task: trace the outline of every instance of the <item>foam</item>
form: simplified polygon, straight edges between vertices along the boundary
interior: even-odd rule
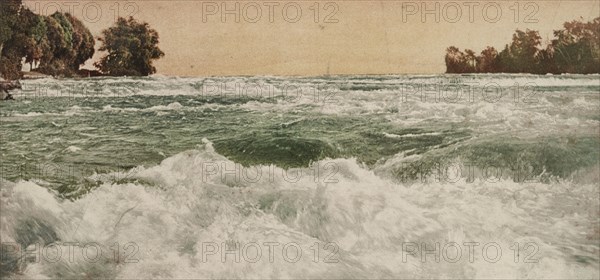
[[[205,163],[236,164],[215,152],[208,140],[198,148],[169,157],[157,166],[136,169],[128,176],[151,184],[106,182],[74,202],[58,200],[51,192],[29,181],[2,185],[2,236],[8,240],[15,239],[15,227],[21,221],[34,218],[52,227],[62,242],[96,242],[106,249],[113,244],[137,243],[136,263],[116,263],[108,258],[99,265],[80,258],[73,261],[29,263],[23,273],[25,278],[86,275],[90,273],[121,278],[355,278],[498,278],[572,278],[577,277],[598,278],[598,265],[575,262],[577,255],[592,258],[598,250],[596,217],[598,185],[577,185],[567,182],[550,184],[532,183],[519,184],[507,180],[491,183],[486,181],[403,185],[392,182],[359,165],[354,159],[331,159],[339,169],[335,176],[337,183],[326,183],[307,175],[295,183],[284,179],[282,169],[272,166],[253,166],[252,170],[273,171],[274,176],[262,176],[260,180],[237,183],[231,178],[223,180],[222,176],[208,176],[201,172]],[[470,242],[497,243],[504,251],[505,257],[495,263],[486,262],[479,254],[472,263],[463,258],[457,263],[439,262],[421,262],[419,257],[408,256],[403,262],[401,251],[405,242],[424,243]],[[265,256],[256,262],[222,262],[219,254],[202,261],[203,242],[238,242],[242,244],[269,242],[294,243],[302,248],[304,255],[295,263],[285,261],[279,256],[273,264]],[[539,244],[538,263],[515,263],[509,248],[514,242]],[[311,247],[316,243],[323,246],[331,242],[338,245],[337,263],[314,262]],[[318,258],[324,259],[329,253],[322,250]]]

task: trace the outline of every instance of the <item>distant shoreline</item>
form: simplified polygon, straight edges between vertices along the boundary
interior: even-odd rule
[[[533,77],[556,76],[600,76],[600,74],[596,73],[583,74],[579,73],[568,73],[554,74],[550,73],[546,74],[526,73],[399,73],[377,74],[340,74],[318,75],[276,75],[270,74],[248,75],[216,75],[194,76],[183,76],[163,74],[157,73],[156,74],[144,77],[157,77],[180,78],[211,78],[244,77],[277,77],[284,78],[288,77],[293,78],[315,78],[338,77],[354,77],[395,76],[477,76],[529,76]],[[126,76],[96,75],[78,75],[70,77],[60,77],[44,74],[34,71],[24,72],[21,80],[31,80],[48,78],[61,79],[75,79],[100,77],[117,78],[141,78],[138,76]]]

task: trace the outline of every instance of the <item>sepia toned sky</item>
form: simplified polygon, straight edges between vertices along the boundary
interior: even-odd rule
[[[24,0],[25,4],[39,14],[52,14],[55,10],[69,11],[84,22],[96,37],[114,22],[116,17],[133,15],[137,19],[147,22],[160,33],[160,48],[166,53],[165,57],[155,63],[159,74],[183,76],[240,75],[291,75],[440,73],[445,71],[444,59],[445,49],[451,45],[473,49],[478,52],[487,45],[500,49],[509,42],[515,29],[539,29],[545,44],[551,39],[553,30],[561,28],[563,22],[582,18],[587,21],[600,15],[600,1],[547,0],[541,1],[385,1],[352,0],[348,1],[235,1],[154,0],[134,1],[100,0],[92,1],[62,0]],[[89,61],[85,68],[90,68],[93,61]],[[97,53],[93,59],[97,60],[101,54]]]

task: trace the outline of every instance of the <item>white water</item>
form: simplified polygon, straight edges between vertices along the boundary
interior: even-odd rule
[[[128,176],[152,182],[154,186],[133,183],[121,184],[106,183],[77,201],[59,201],[47,190],[31,182],[6,183],[2,191],[2,242],[14,242],[14,229],[23,220],[34,219],[51,227],[59,238],[63,254],[58,262],[52,263],[40,252],[40,262],[28,263],[20,278],[72,277],[165,278],[368,278],[598,278],[598,265],[575,262],[575,256],[595,257],[598,253],[598,234],[598,187],[594,185],[554,184],[476,181],[472,182],[416,184],[408,187],[382,179],[350,159],[320,162],[336,164],[340,170],[331,177],[313,177],[307,168],[298,182],[290,180],[296,173],[271,166],[252,167],[237,181],[231,173],[223,180],[221,171],[214,174],[207,164],[225,164],[233,169],[234,163],[216,153],[209,142],[197,149],[170,157],[157,166],[137,169]],[[471,263],[468,256],[468,247],[462,246],[462,256],[455,264],[445,260],[455,258],[455,250],[441,251],[439,264],[432,253],[423,263],[420,257],[406,254],[410,242],[425,243],[432,249],[437,244],[477,242]],[[238,242],[242,245],[275,242],[282,244],[273,251],[273,263],[269,259],[269,247],[261,244],[262,256],[256,262],[256,246],[241,251],[239,264],[234,261],[236,255],[228,254],[223,262],[220,254],[202,256],[214,245],[221,250],[223,242]],[[94,263],[83,258],[82,245],[98,243],[103,249],[102,260]],[[530,244],[539,250],[529,258],[537,263],[525,263],[524,258],[535,250],[522,251],[517,263],[510,247],[514,244]],[[498,262],[485,261],[482,245],[494,243],[503,250]],[[324,246],[330,242],[340,247],[333,255],[322,249],[315,262],[314,243]],[[273,196],[273,209],[264,210],[254,208],[262,198]],[[302,257],[295,263],[295,248],[282,252],[283,243],[302,247]],[[68,246],[64,242],[79,242],[73,261],[67,258]],[[114,243],[121,247],[121,262],[115,262]],[[257,182],[243,177],[253,178],[259,167],[263,175]],[[495,258],[493,247],[485,257]],[[92,247],[87,252],[92,259],[95,255]],[[338,261],[327,264],[324,259]],[[337,182],[323,183],[335,178]],[[136,262],[127,264],[123,259]]]
[[[100,184],[73,201],[59,199],[63,194],[50,192],[44,178],[8,181],[0,179],[0,240],[4,246],[17,243],[36,244],[9,254],[18,260],[19,269],[7,268],[3,258],[0,272],[17,272],[9,278],[124,278],[128,279],[167,278],[295,278],[365,278],[378,279],[453,278],[507,278],[550,279],[600,278],[600,213],[598,165],[588,166],[565,178],[543,182],[515,183],[511,178],[497,179],[478,176],[472,181],[460,176],[438,182],[433,175],[423,182],[397,182],[394,172],[400,164],[462,147],[429,144],[430,137],[448,137],[464,146],[474,143],[495,144],[511,138],[508,148],[526,147],[519,151],[524,159],[552,159],[553,152],[584,160],[584,150],[600,132],[598,88],[598,76],[472,76],[457,78],[453,76],[422,76],[290,78],[205,78],[89,79],[74,82],[48,79],[26,82],[18,96],[26,101],[2,105],[3,136],[12,137],[1,152],[12,160],[55,161],[57,165],[86,162],[105,164],[104,152],[113,163],[130,159],[139,167],[119,173],[97,173],[85,181]],[[382,159],[369,167],[353,157],[321,159],[309,167],[286,170],[274,165],[244,167],[216,152],[210,140],[232,139],[245,144],[240,137],[266,131],[292,138],[320,139],[320,135],[335,131],[325,143],[357,142],[346,149],[369,149]],[[427,101],[417,94],[402,92],[415,86],[435,86],[441,84],[499,84],[505,93],[500,100],[485,100],[481,92],[453,103],[452,98],[433,101],[437,90],[426,87]],[[197,87],[212,83],[228,86],[258,84],[275,87],[275,94],[283,94],[286,84],[302,89],[301,96],[269,96],[246,99],[203,92]],[[421,147],[414,147],[391,156],[376,154],[390,141],[420,141],[429,149],[421,154],[409,154]],[[523,95],[515,100],[511,87],[516,83],[522,86],[533,82],[538,88],[534,102],[524,102]],[[99,89],[98,95],[68,94],[67,88],[70,84]],[[525,157],[534,151],[526,140],[547,148],[545,157]],[[314,89],[333,86],[332,99],[315,98]],[[199,145],[194,149],[170,154],[169,145],[181,147],[188,142]],[[40,99],[26,89],[40,85],[51,89]],[[238,243],[239,261],[232,252],[222,257],[222,252]],[[154,159],[158,153],[163,162],[142,166],[147,157]],[[447,130],[455,131],[470,130],[466,136],[448,136]],[[355,135],[336,126],[349,121]],[[380,134],[377,145],[360,146]],[[206,131],[215,135],[197,137],[194,131]],[[132,144],[141,138],[150,140],[141,144],[146,150]],[[439,243],[440,249],[423,257],[424,249],[432,250]],[[101,248],[101,257],[94,261],[95,248]],[[296,261],[296,246],[300,246],[302,254]],[[306,142],[291,142],[285,149]],[[460,257],[452,245],[460,246]],[[467,245],[478,243],[472,252]],[[216,123],[229,129],[219,131]],[[418,128],[413,134],[404,129]],[[351,88],[367,85],[370,89]],[[257,142],[271,139],[256,137]],[[516,243],[520,252],[515,259]],[[236,130],[237,123],[247,124]],[[53,255],[59,247],[61,256]]]

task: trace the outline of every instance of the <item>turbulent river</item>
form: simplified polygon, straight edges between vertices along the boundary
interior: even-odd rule
[[[401,76],[245,77],[180,78],[156,76],[145,78],[44,79],[22,81],[23,89],[14,93],[16,101],[0,103],[0,236],[2,244],[0,276],[12,278],[253,278],[395,278],[600,278],[600,229],[599,220],[600,76],[464,75]]]

